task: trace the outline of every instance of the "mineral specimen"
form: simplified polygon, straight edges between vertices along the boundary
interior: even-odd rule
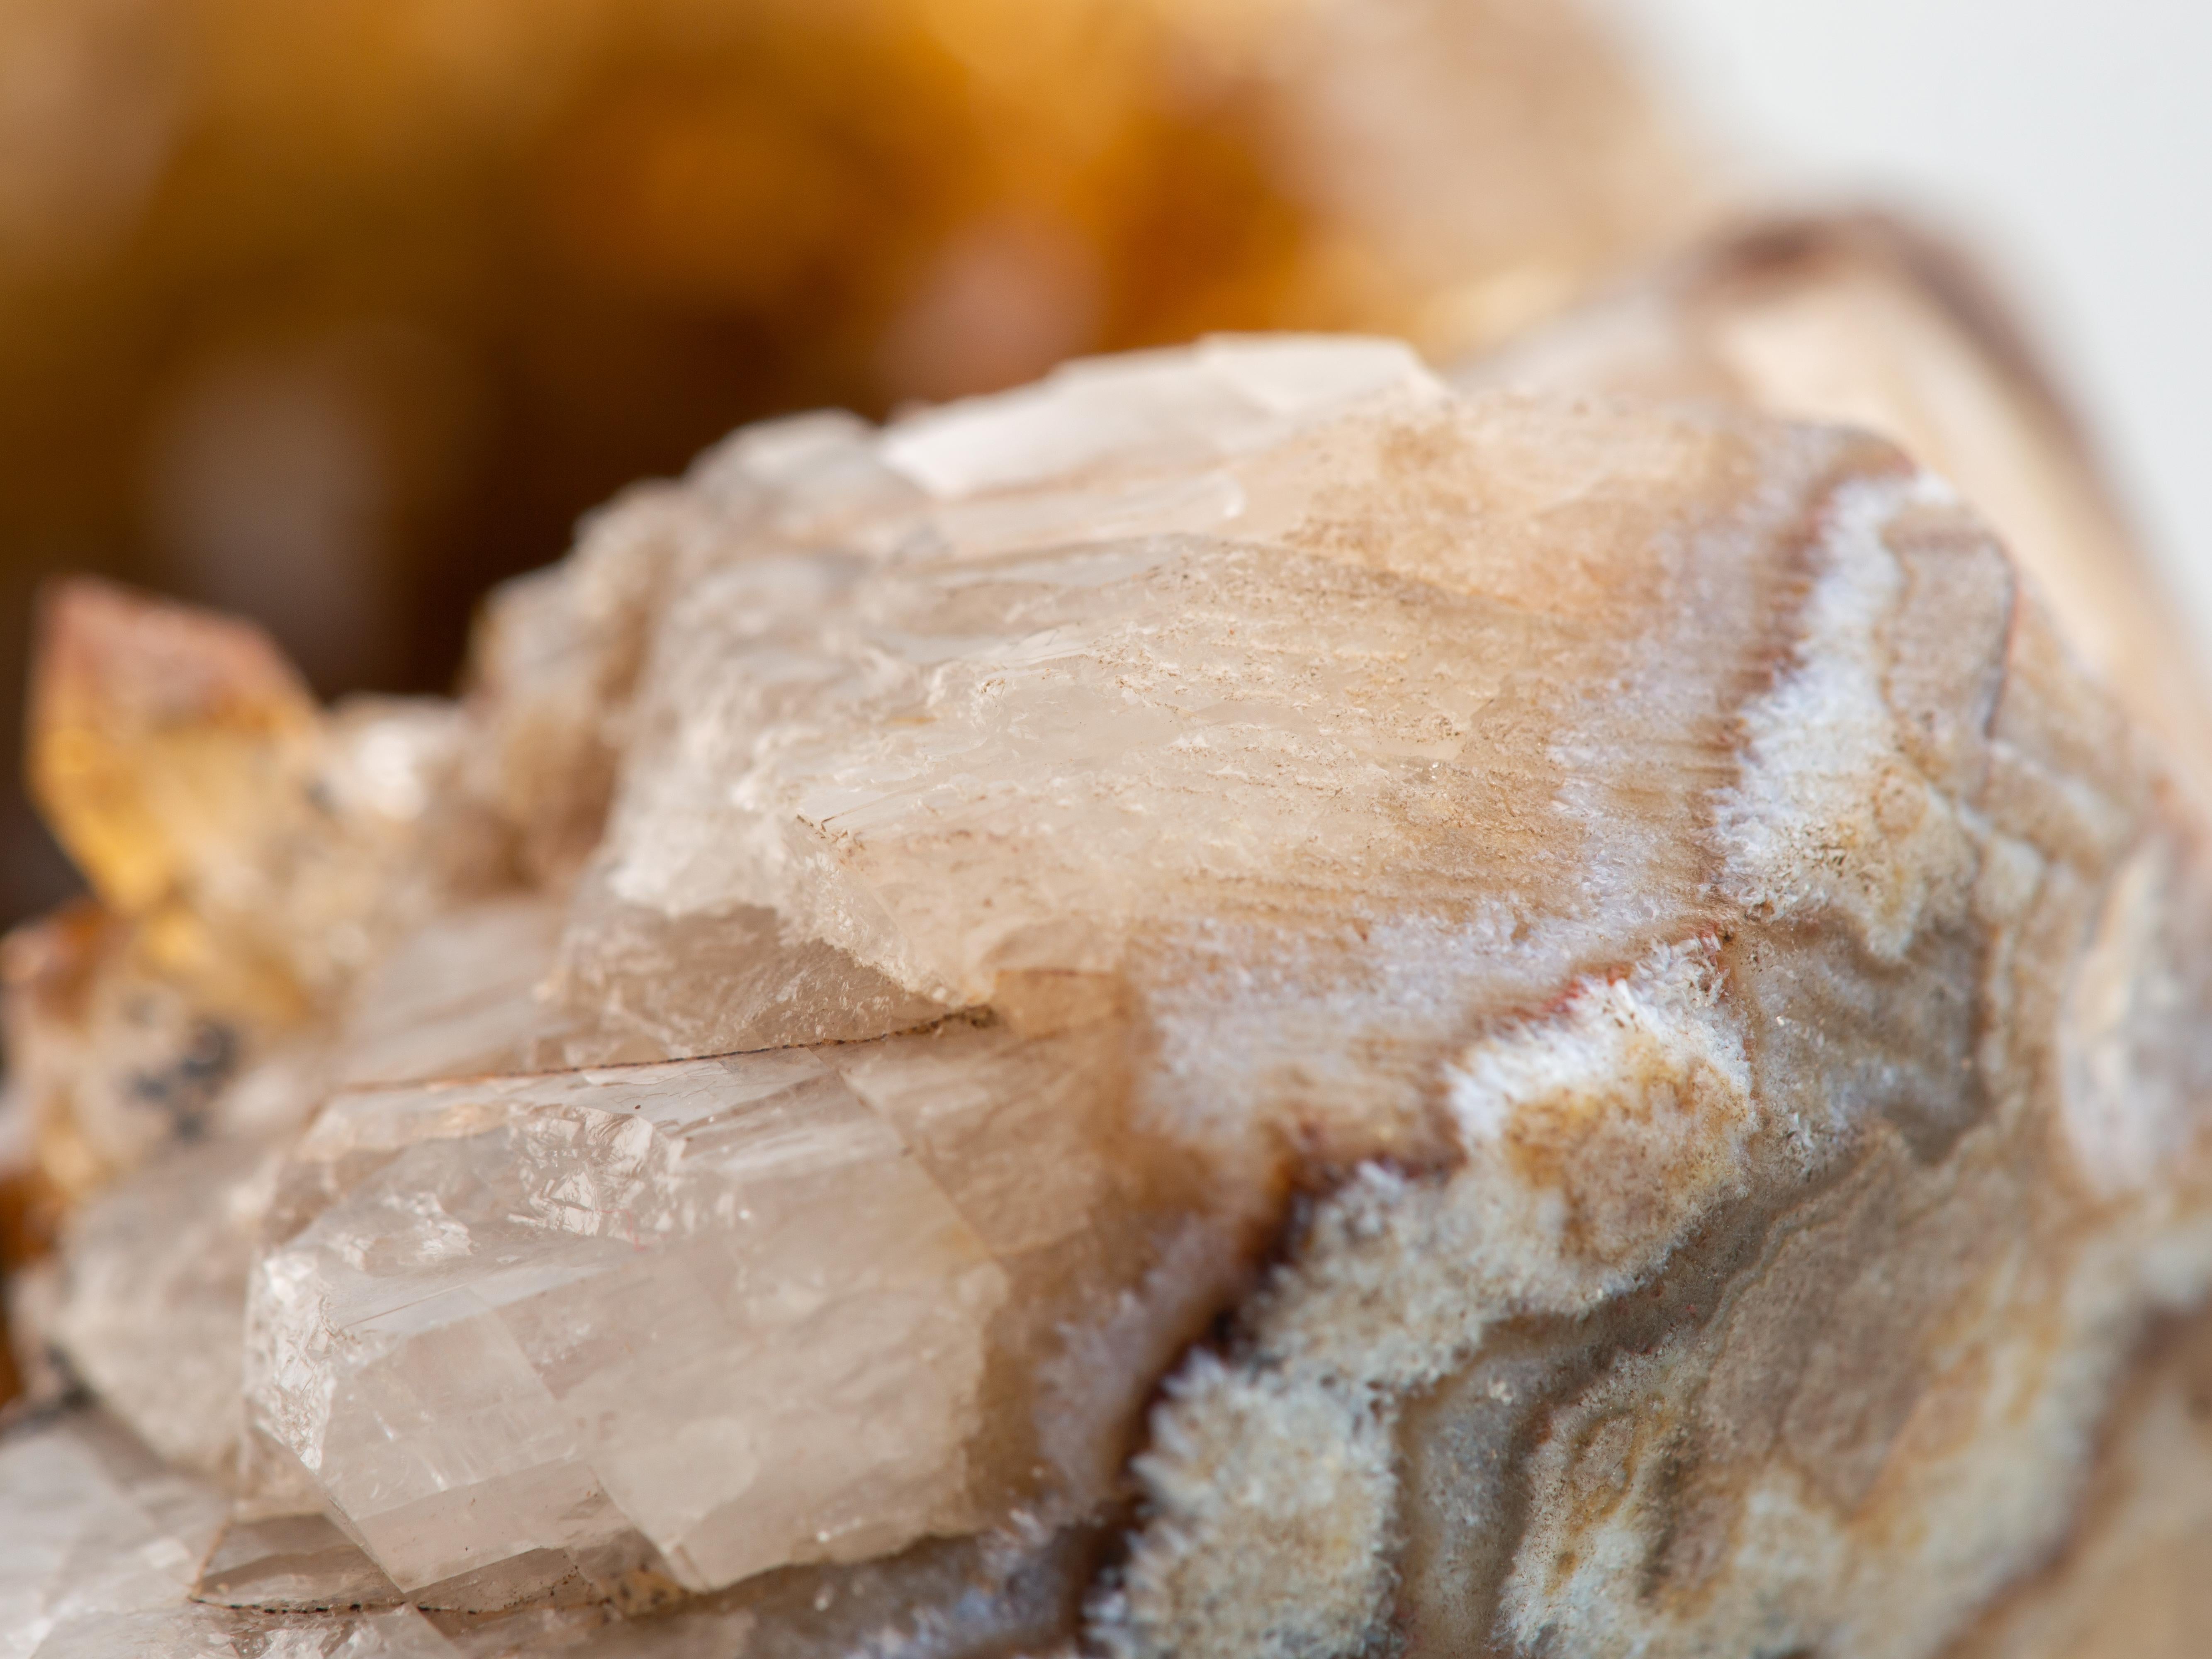
[[[1956,1637],[2008,1654],[2093,1625],[2135,1539],[2203,1524],[2182,1488],[2188,1320],[2212,1288],[2212,883],[2193,756],[2112,690],[1954,488],[1879,438],[1715,402],[1453,389],[1387,342],[1264,337],[1067,366],[1032,388],[871,427],[830,416],[760,426],[598,518],[568,562],[497,596],[459,708],[304,713],[235,742],[227,702],[179,697],[99,799],[258,803],[151,814],[163,881],[103,888],[111,931],[15,993],[52,1058],[25,1110],[97,1122],[118,1092],[104,1044],[61,1040],[109,994],[158,981],[193,1031],[249,959],[290,998],[230,1018],[240,1054],[191,1121],[203,1147],[97,1139],[123,1177],[72,1221],[52,1334],[123,1425],[224,1490],[156,1473],[110,1419],[78,1407],[7,1443],[0,1515],[65,1501],[173,1543],[46,1553],[10,1583],[26,1652],[89,1620],[137,1620],[162,1654],[295,1638],[319,1650],[1171,1655],[1939,1653]],[[222,684],[236,635],[99,596],[63,603],[53,638],[104,617],[177,643],[160,684]],[[379,732],[409,790],[346,789]],[[133,1387],[160,1345],[188,1386]],[[2099,1491],[2121,1529],[2069,1531]],[[148,954],[173,915],[196,951]]]

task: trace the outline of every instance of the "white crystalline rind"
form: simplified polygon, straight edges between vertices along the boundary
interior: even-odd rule
[[[1720,997],[1709,945],[1663,947],[1625,980],[1579,984],[1556,1018],[1513,1028],[1463,1053],[1448,1075],[1465,1164],[1443,1182],[1412,1182],[1371,1169],[1322,1208],[1297,1266],[1268,1291],[1251,1337],[1263,1362],[1230,1373],[1209,1355],[1194,1356],[1154,1415],[1152,1448],[1136,1462],[1157,1517],[1140,1535],[1120,1594],[1094,1610],[1095,1633],[1116,1652],[1148,1656],[1201,1651],[1287,1654],[1357,1652],[1380,1628],[1391,1551],[1393,1424],[1403,1393],[1433,1381],[1472,1351],[1498,1317],[1583,1311],[1648,1273],[1702,1213],[1741,1190],[1757,1115],[1740,1031]],[[1504,1154],[1508,1134],[1534,1128],[1587,1175],[1583,1186],[1564,1191]],[[1261,1584],[1298,1584],[1290,1601],[1257,1593]]]
[[[1772,690],[1747,706],[1743,717],[1746,763],[1741,780],[1723,797],[1718,817],[1730,896],[1747,906],[1784,919],[1832,906],[1853,917],[1877,956],[1895,957],[1906,947],[1930,902],[1955,902],[1972,857],[1955,805],[1901,756],[1885,684],[1891,661],[1882,628],[1901,599],[1905,577],[1882,534],[1904,509],[1955,499],[1941,481],[1920,473],[1906,480],[1852,483],[1837,492],[1814,550],[1819,563],[1793,658]]]

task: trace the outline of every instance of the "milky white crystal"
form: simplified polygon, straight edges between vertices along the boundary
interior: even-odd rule
[[[973,1527],[958,1448],[976,1433],[988,1323],[1006,1298],[1006,1273],[889,1122],[806,1050],[345,1097],[317,1124],[301,1158],[376,1157],[382,1165],[256,1266],[252,1349],[257,1410],[403,1589],[432,1583],[506,1554],[598,1541],[625,1524],[642,1532],[691,1589],[713,1588],[794,1559],[871,1556],[922,1534]]]

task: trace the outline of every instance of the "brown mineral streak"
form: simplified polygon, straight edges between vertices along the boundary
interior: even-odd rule
[[[1837,1167],[1784,1196],[1741,1201],[1705,1221],[1651,1279],[1578,1318],[1514,1322],[1486,1339],[1466,1367],[1425,1390],[1399,1431],[1407,1498],[1394,1628],[1411,1652],[1520,1652],[1498,1625],[1498,1600],[1520,1540],[1530,1498],[1522,1465],[1527,1449],[1559,1432],[1575,1437],[1574,1529],[1611,1515],[1626,1498],[1627,1467],[1649,1459],[1661,1468],[1640,1595],[1647,1601],[1691,1603],[1740,1523],[1741,1498],[1726,1468],[1730,1455],[1752,1462],[1775,1446],[1849,1510],[1862,1510],[1881,1456],[1911,1419],[1929,1443],[1918,1377],[1893,1363],[1923,1316],[1909,1313],[1899,1334],[1893,1302],[1869,1309],[1863,1346],[1829,1337],[1855,1267],[1893,1248],[1898,1225],[1899,1149],[1922,1146],[1934,1163],[1981,1113],[1944,1123],[1945,1139],[1928,1144],[1916,1118],[1878,1133],[1856,1168]],[[1649,1166],[1632,1142],[1625,1159],[1608,1164],[1589,1129],[1681,1108],[1672,1076],[1660,1066],[1612,1079],[1609,1092],[1529,1102],[1504,1135],[1510,1158],[1523,1181],[1566,1194],[1568,1242],[1586,1253],[1601,1236],[1607,1203],[1650,1204],[1681,1171]],[[1729,1320],[1759,1321],[1747,1297],[1778,1303],[1790,1323],[1733,1344],[1734,1363],[1707,1376],[1691,1403],[1572,1426],[1577,1403],[1620,1358],[1680,1348],[1718,1327],[1714,1346],[1727,1346]],[[1744,1002],[1778,957],[1821,957],[1820,930],[1739,923],[1723,940],[1729,997]],[[1808,507],[1784,591],[1793,597],[1769,605],[1776,635],[1741,683],[1740,702],[1770,689],[1783,668],[1811,575],[1804,563],[1827,507],[1823,495]],[[1747,1010],[1755,1066],[1763,1035],[1795,1022],[1838,1035],[1845,1023],[1792,999]],[[1961,1043],[1939,1032],[1922,1065],[1942,1089],[1959,1066]],[[1883,974],[1847,939],[1837,941],[1857,975]],[[1996,1216],[1969,1214],[1959,1237],[1987,1236]],[[1951,1252],[1912,1252],[1936,1280]],[[1945,520],[1935,544],[1946,550],[1960,541],[1955,520]],[[1955,619],[1959,609],[1932,594],[1923,604]],[[1498,1420],[1487,1432],[1462,1425],[1488,1413]],[[1883,1031],[1863,1024],[1860,1041],[1881,1047]],[[1986,544],[1968,534],[1965,551],[1981,554]],[[1469,1487],[1490,1503],[1470,1512]],[[1504,1382],[1503,1401],[1482,1392]]]
[[[1413,1399],[1398,1435],[1406,1490],[1400,1594],[1391,1623],[1412,1652],[1511,1653],[1511,1641],[1497,1628],[1499,1597],[1524,1528],[1530,1498],[1524,1457],[1550,1433],[1547,1419],[1601,1378],[1615,1355],[1651,1353],[1667,1337],[1709,1326],[1735,1280],[1754,1270],[1773,1218],[1747,1204],[1744,1214],[1719,1217],[1680,1246],[1664,1274],[1582,1316],[1511,1319],[1492,1331],[1469,1363]],[[1680,1479],[1662,1432],[1660,1455],[1668,1460],[1664,1485],[1670,1497]],[[1674,1540],[1670,1527],[1662,1531],[1661,1555]]]
[[[2212,705],[2196,650],[2071,408],[2057,392],[2001,292],[1959,248],[1909,222],[1875,212],[1763,222],[1711,239],[1600,302],[1462,368],[1462,382],[1740,402],[1791,418],[1850,423],[1881,433],[1960,487],[2069,626],[2071,645],[2134,719],[2165,742],[2166,763],[2202,793],[2212,787]]]
[[[1613,1512],[1627,1493],[1627,1468],[1647,1458],[1660,1467],[1641,1596],[1655,1605],[1693,1607],[1735,1540],[1749,1480],[1763,1456],[1776,1451],[1870,1538],[1915,1527],[1910,1472],[1916,1462],[1934,1465],[1966,1440],[1992,1382],[1986,1350],[1970,1345],[1938,1374],[1927,1357],[1971,1321],[1962,1309],[1996,1272],[2023,1204],[2047,1212],[2056,1249],[2093,1224],[2053,1200],[2073,1179],[2040,1137],[1982,1129],[1996,1104],[1972,1057],[1992,1016],[1981,997],[1951,1018],[1963,1029],[1917,1058],[1942,1093],[1962,1088],[1972,1106],[1929,1141],[1916,1112],[1869,1135],[1854,1164],[1829,1170],[1783,1202],[1750,1201],[1708,1223],[1656,1281],[1548,1338],[1506,1332],[1433,1396],[1474,1401],[1486,1380],[1513,1376],[1513,1414],[1471,1452],[1494,1470],[1521,1466],[1516,1449],[1563,1433],[1575,1437],[1570,1536]],[[1412,1651],[1521,1651],[1498,1623],[1498,1594],[1527,1515],[1526,1480],[1508,1478],[1492,1516],[1469,1524],[1420,1471],[1453,1441],[1453,1425],[1416,1410],[1401,1429],[1410,1495],[1395,1629]],[[1577,1404],[1614,1357],[1665,1346],[1677,1354],[1669,1367],[1704,1374],[1672,1410],[1638,1408],[1626,1439]],[[1588,1180],[1559,1113],[1537,1110],[1508,1133],[1526,1176],[1570,1191]],[[1972,614],[1942,582],[1943,556],[1981,552],[1951,521],[1893,537],[1935,557],[1919,617],[1952,627]],[[1948,703],[1983,710],[1981,741],[1999,720],[1996,687],[2033,678],[2042,637],[2034,623],[2012,643],[2013,675],[1988,651],[1980,695],[1969,681]],[[1978,797],[1986,773],[1927,718],[1900,720],[1924,769]],[[1790,931],[1752,926],[1731,940],[1732,987],[1773,978],[1760,962],[1805,951]],[[1903,677],[1925,670],[1909,592],[1889,684],[1900,716],[1931,702]],[[1791,996],[1746,1023],[1754,1035],[1809,1024],[1837,1033]],[[2052,1355],[2064,1337],[2027,1293],[2014,1317],[2049,1334],[2029,1352]],[[1718,1360],[1686,1352],[1709,1330]],[[2048,1055],[2021,1063],[2049,1077]],[[1570,1199],[1571,1238],[1583,1207]],[[1651,1318],[1659,1297],[1674,1317]]]

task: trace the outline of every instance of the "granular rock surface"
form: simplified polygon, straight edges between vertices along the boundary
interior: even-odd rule
[[[1342,1656],[2038,1653],[2124,1584],[2127,1541],[2202,1522],[2157,1475],[2185,1441],[2190,1319],[2212,1286],[2212,887],[2192,757],[2135,682],[2112,692],[1957,489],[1881,439],[1713,400],[1450,387],[1389,342],[1259,337],[1068,366],[1035,386],[872,427],[831,416],[759,426],[601,514],[569,560],[495,597],[462,701],[319,709],[240,628],[88,587],[55,600],[40,689],[39,778],[97,902],[10,944],[15,1115],[54,1180],[81,1194],[41,1327],[100,1403],[56,1403],[0,1443],[1,1599],[9,1651],[150,1653]]]

